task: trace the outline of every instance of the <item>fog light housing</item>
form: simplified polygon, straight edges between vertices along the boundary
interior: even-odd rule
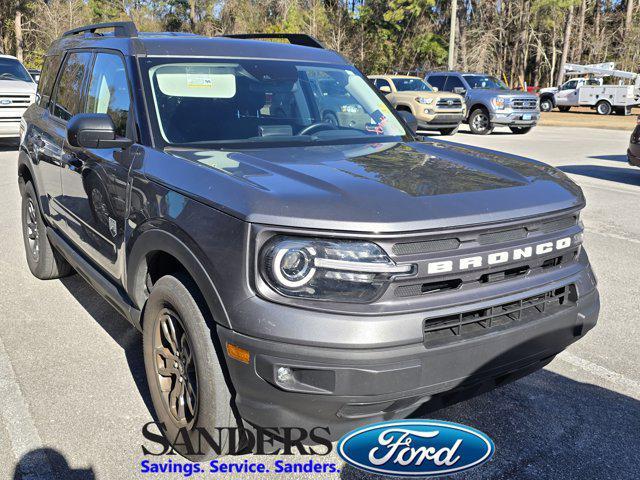
[[[294,379],[293,371],[289,367],[279,366],[276,372],[276,378],[279,383],[284,384],[288,384],[293,383]]]

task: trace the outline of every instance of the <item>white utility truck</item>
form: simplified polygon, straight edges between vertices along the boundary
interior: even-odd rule
[[[20,134],[20,124],[21,118],[24,112],[35,100],[37,86],[27,70],[17,58],[6,55],[0,55],[0,141],[9,138],[11,139],[18,138]]]
[[[566,111],[575,106],[587,106],[595,109],[598,114],[607,115],[613,112],[624,115],[631,113],[631,107],[640,104],[640,74],[615,69],[615,64],[611,62],[600,64],[589,65],[565,64],[565,72],[569,75],[584,75],[572,78],[559,87],[545,88],[540,90],[540,107],[542,111],[549,111],[556,107],[561,111]],[[620,85],[608,85],[603,82],[603,77],[610,77],[619,79]],[[634,81],[633,85],[624,84],[624,80]]]

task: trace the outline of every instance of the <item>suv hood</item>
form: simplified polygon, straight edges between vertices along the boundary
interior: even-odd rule
[[[0,80],[0,96],[11,93],[12,94],[33,94],[36,92],[37,86],[34,82],[26,82],[19,80]]]
[[[237,152],[213,150],[170,150],[172,162],[183,161],[179,169],[167,169],[166,156],[150,154],[145,161],[145,175],[170,185],[176,182],[175,172],[181,171],[180,179],[189,185],[188,191],[200,200],[248,222],[285,226],[359,232],[400,232],[444,228],[517,219],[583,206],[584,198],[579,187],[560,171],[542,163],[492,151],[442,142],[414,142],[410,143],[375,143],[355,145],[267,148]]]
[[[459,94],[446,92],[437,92],[415,91],[404,91],[400,92],[394,92],[393,95],[398,98],[406,99],[412,101],[414,101],[416,97],[421,97],[438,99],[443,98],[455,98],[459,97],[462,98]]]

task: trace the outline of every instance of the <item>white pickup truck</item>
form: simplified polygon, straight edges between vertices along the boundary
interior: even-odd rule
[[[540,110],[547,112],[556,107],[561,111],[569,111],[572,106],[587,106],[595,109],[598,114],[607,115],[613,112],[620,114],[630,114],[633,106],[640,104],[640,76],[632,72],[616,71],[613,63],[606,64],[586,65],[567,64],[565,68],[570,73],[587,73],[589,77],[575,77],[565,82],[559,87],[544,88],[540,90]],[[602,79],[606,76],[634,80],[634,85],[605,85]]]
[[[29,105],[35,101],[36,89],[36,84],[24,66],[14,57],[6,55],[0,55],[0,140],[18,138],[20,133],[20,123],[22,115]]]

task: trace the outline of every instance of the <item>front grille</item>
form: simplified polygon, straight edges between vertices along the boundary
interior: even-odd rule
[[[570,215],[554,220],[543,222],[529,222],[519,227],[493,232],[481,233],[474,237],[465,238],[465,243],[472,243],[475,241],[481,245],[488,245],[527,238],[533,235],[537,231],[548,233],[564,230],[576,225],[577,221],[577,215]],[[393,253],[398,256],[407,255],[423,254],[457,249],[461,246],[462,242],[459,237],[447,237],[443,238],[425,241],[396,243],[392,248]]]
[[[408,255],[430,253],[457,249],[460,243],[460,241],[456,238],[449,238],[447,239],[443,239],[427,241],[407,243],[401,243],[395,244],[392,248],[393,253],[397,255]]]
[[[0,95],[0,109],[15,108],[27,108],[31,103],[31,95]]]
[[[446,108],[459,108],[463,105],[461,99],[457,98],[442,98],[437,101],[436,105],[437,107]]]
[[[0,117],[0,123],[13,123],[20,122],[21,118],[22,117]]]
[[[430,124],[449,123],[453,123],[461,121],[463,118],[462,114],[436,114],[435,118],[429,122]]]
[[[575,305],[577,299],[575,286],[570,285],[525,298],[517,301],[495,305],[487,308],[478,309],[447,316],[425,319],[423,328],[425,345],[429,347],[455,342],[463,339],[476,337],[491,332],[507,328],[513,325],[534,321]]]
[[[514,98],[511,102],[513,109],[520,110],[537,110],[537,99],[523,98]]]

